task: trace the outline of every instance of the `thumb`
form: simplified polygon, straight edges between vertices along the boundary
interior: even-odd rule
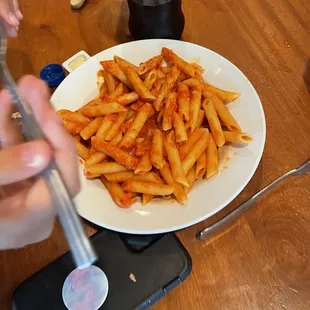
[[[41,172],[48,164],[51,158],[51,150],[47,143],[43,141],[34,141],[7,148],[0,151],[0,185],[6,185],[24,180],[34,176]]]

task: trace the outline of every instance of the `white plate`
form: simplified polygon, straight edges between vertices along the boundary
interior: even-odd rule
[[[223,208],[236,197],[251,179],[260,161],[264,149],[266,129],[264,112],[259,98],[255,90],[247,78],[240,70],[227,60],[214,52],[200,46],[180,41],[166,40],[144,40],[119,45],[104,51],[91,58],[79,67],[64,80],[53,95],[52,101],[56,109],[64,108],[73,110],[77,109],[92,99],[97,95],[97,72],[100,68],[99,61],[111,59],[116,55],[127,59],[137,65],[141,62],[160,53],[162,47],[170,48],[186,60],[199,60],[200,65],[206,69],[204,75],[206,80],[215,86],[226,89],[241,92],[241,97],[233,103],[228,104],[228,108],[244,130],[255,139],[245,147],[233,147],[233,154],[223,170],[219,174],[207,181],[203,180],[196,184],[189,196],[188,204],[184,206],[174,203],[151,203],[146,206],[137,203],[129,209],[122,209],[116,206],[109,194],[99,180],[85,180],[81,169],[82,190],[76,199],[79,214],[86,219],[98,225],[115,231],[138,234],[147,234],[168,232],[184,228],[199,222],[211,216]]]

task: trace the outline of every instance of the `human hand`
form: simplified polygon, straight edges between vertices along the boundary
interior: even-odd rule
[[[11,119],[12,106],[10,94],[7,90],[0,91],[0,140],[1,144],[0,153],[0,249],[8,249],[22,247],[30,243],[38,242],[48,237],[52,231],[55,214],[50,195],[43,179],[37,176],[49,163],[53,155],[55,159],[72,198],[79,192],[78,160],[73,140],[63,128],[61,122],[49,102],[49,95],[48,90],[44,82],[32,76],[21,78],[18,86],[20,93],[26,98],[34,112],[36,118],[50,143],[43,141],[24,142],[17,126]]]
[[[0,22],[4,25],[6,32],[9,37],[16,37],[19,29],[20,20],[22,20],[23,16],[20,10],[19,9],[19,1],[17,0],[0,0]]]

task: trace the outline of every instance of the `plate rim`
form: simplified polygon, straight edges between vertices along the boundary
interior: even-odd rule
[[[172,226],[168,229],[161,229],[144,230],[124,229],[110,225],[105,224],[104,226],[95,220],[89,218],[88,216],[84,215],[78,210],[79,215],[88,221],[100,227],[122,233],[137,234],[137,235],[150,234],[167,233],[181,230],[197,224],[211,217],[230,204],[244,189],[252,179],[262,159],[266,142],[266,118],[263,105],[257,91],[247,76],[232,62],[220,54],[206,47],[191,42],[166,39],[148,39],[144,40],[138,40],[115,45],[99,52],[92,56],[75,70],[67,76],[61,84],[63,84],[68,79],[70,75],[78,74],[89,61],[93,60],[97,61],[97,57],[100,57],[100,54],[116,48],[124,47],[128,45],[134,45],[142,42],[146,44],[149,42],[157,42],[163,45],[168,44],[175,44],[173,43],[189,45],[195,47],[204,49],[232,65],[247,81],[254,92],[255,96],[259,103],[259,107],[262,117],[261,119],[263,127],[262,136],[259,152],[256,153],[258,155],[251,171],[246,179],[238,189],[232,196],[227,203],[222,204],[210,212],[190,222],[186,222],[185,224]],[[51,100],[53,103],[53,98],[57,92],[57,89],[61,87],[60,85],[53,94]]]

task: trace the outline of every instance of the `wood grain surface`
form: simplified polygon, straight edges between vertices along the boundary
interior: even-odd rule
[[[186,18],[186,25],[183,39],[209,48],[229,59],[245,73],[256,89],[263,103],[267,122],[267,139],[263,158],[253,178],[239,196],[221,212],[205,222],[179,232],[178,235],[192,256],[193,271],[189,279],[170,293],[152,308],[157,309],[226,309],[278,309],[291,310],[310,309],[310,176],[293,177],[273,190],[254,205],[230,227],[221,234],[211,240],[200,242],[194,238],[197,231],[235,207],[280,175],[304,162],[310,156],[310,96],[302,78],[302,73],[307,59],[310,55],[310,2],[306,0],[183,0],[183,7]],[[91,55],[122,42],[130,40],[127,28],[128,11],[126,1],[120,0],[89,0],[82,10],[75,12],[70,9],[69,1],[38,0],[20,0],[24,17],[18,38],[9,42],[8,59],[10,68],[16,78],[28,73],[38,75],[41,68],[48,63],[61,63],[79,50],[85,50]],[[0,252],[0,309],[11,309],[11,293],[18,284],[68,249],[60,228],[57,224],[52,237],[42,243],[19,250]],[[88,232],[92,234],[92,229],[88,227]]]

